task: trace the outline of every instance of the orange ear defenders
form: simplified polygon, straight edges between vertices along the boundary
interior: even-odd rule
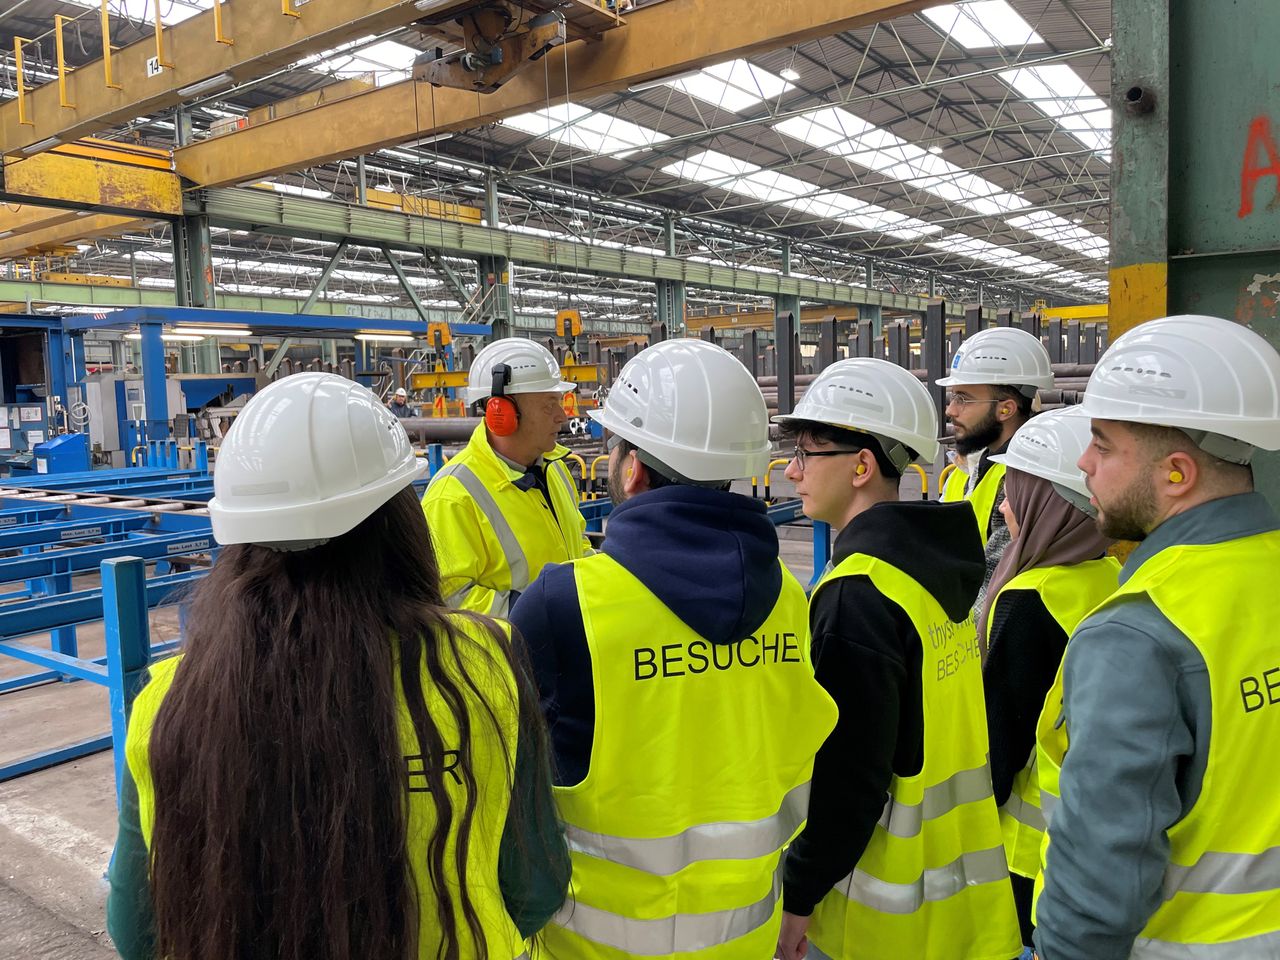
[[[506,364],[497,364],[492,371],[492,380],[491,395],[485,406],[484,421],[487,429],[496,436],[505,437],[515,433],[519,424],[519,412],[513,400],[505,394],[505,387],[511,380],[511,367]]]

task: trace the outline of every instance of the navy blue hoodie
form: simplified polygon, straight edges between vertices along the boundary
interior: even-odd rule
[[[762,502],[729,492],[679,485],[639,494],[612,512],[603,551],[643,583],[676,616],[706,640],[722,644],[738,642],[763,624],[777,601],[782,582],[777,532]],[[590,762],[594,724],[594,698],[591,666],[571,564],[546,566],[536,581],[519,597],[510,618],[527,643],[552,739],[557,785],[572,785],[584,779]]]

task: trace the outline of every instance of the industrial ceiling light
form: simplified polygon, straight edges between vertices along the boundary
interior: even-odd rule
[[[205,339],[204,336],[180,333],[161,334],[161,341],[166,342],[195,343]],[[143,339],[141,333],[125,333],[124,338],[128,340],[135,341]]]
[[[361,332],[354,335],[354,339],[367,342],[384,342],[407,343],[414,341],[414,337],[405,334],[370,332]]]
[[[41,152],[59,145],[64,142],[60,137],[53,136],[21,149],[21,153],[25,155],[29,155]]]
[[[789,67],[779,71],[779,76],[786,81],[793,82],[799,80],[800,76],[799,72]]]
[[[252,336],[252,331],[246,328],[232,328],[189,326],[176,327],[175,333],[197,335],[201,338],[208,337],[243,337]]]
[[[234,83],[234,78],[228,73],[224,73],[218,75],[178,89],[178,95],[184,98],[193,97],[229,86]]]
[[[445,132],[437,135],[426,137],[403,145],[417,147],[425,146],[445,141],[454,137],[454,133],[450,132]]]

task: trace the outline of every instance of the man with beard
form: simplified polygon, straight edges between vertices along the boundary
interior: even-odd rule
[[[1175,316],[1142,324],[1119,338],[1098,363],[1086,390],[1081,413],[1092,418],[1092,441],[1080,461],[1105,536],[1141,541],[1122,569],[1119,589],[1078,626],[1068,645],[1064,666],[1037,726],[1038,775],[1048,828],[1035,912],[1037,952],[1045,960],[1117,960],[1135,958],[1263,960],[1280,957],[1280,815],[1272,775],[1280,730],[1280,651],[1275,627],[1280,610],[1274,578],[1280,567],[1280,519],[1254,487],[1250,461],[1256,449],[1280,450],[1280,353],[1243,325],[1208,316]]]
[[[973,507],[986,553],[986,572],[974,606],[975,618],[983,608],[987,586],[1011,538],[999,507],[1004,498],[1004,465],[990,458],[1003,453],[1016,432],[1032,415],[1037,390],[1052,387],[1053,377],[1049,355],[1039,339],[1019,328],[999,327],[983,329],[968,338],[954,354],[950,375],[935,382],[948,389],[946,415],[952,426],[958,460],[941,496],[945,502],[968,500]]]
[[[732,479],[763,475],[770,458],[766,405],[753,376],[725,350],[700,340],[680,339],[651,346],[625,365],[601,409],[590,413],[607,431],[610,493],[615,505],[600,554],[547,568],[516,604],[511,618],[529,647],[553,744],[557,805],[573,850],[572,895],[542,935],[542,952],[553,959],[613,957],[772,957],[782,913],[778,868],[782,850],[805,824],[814,755],[835,724],[836,706],[813,676],[805,590],[780,562],[777,534],[763,503],[728,491]]]

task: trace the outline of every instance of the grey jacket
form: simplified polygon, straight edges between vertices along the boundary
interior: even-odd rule
[[[1166,831],[1187,814],[1200,794],[1209,745],[1211,706],[1207,666],[1195,646],[1145,597],[1119,603],[1082,622],[1068,644],[1064,667],[1064,710],[1071,740],[1061,774],[1061,800],[1053,813],[1043,892],[1037,906],[1036,948],[1042,960],[1126,960],[1139,933],[1163,900],[1162,885],[1170,848]],[[1123,585],[1145,561],[1171,546],[1216,543],[1280,529],[1280,520],[1261,494],[1251,493],[1208,502],[1164,522],[1132,553],[1120,575]],[[1272,596],[1255,599],[1280,611],[1280,600]]]

